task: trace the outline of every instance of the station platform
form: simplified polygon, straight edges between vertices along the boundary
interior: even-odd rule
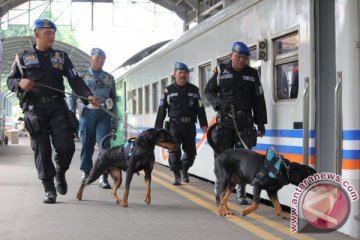
[[[172,186],[173,177],[168,168],[157,164],[153,172],[152,185],[152,201],[150,205],[146,205],[143,201],[145,187],[143,175],[134,175],[130,190],[129,201],[129,207],[123,208],[112,200],[110,191],[99,188],[97,182],[87,187],[84,192],[83,201],[76,200],[76,193],[80,185],[79,155],[81,145],[77,142],[77,146],[71,167],[67,174],[69,190],[66,196],[58,195],[56,204],[42,204],[43,188],[38,178],[33,159],[33,153],[30,147],[30,138],[23,137],[19,139],[19,144],[0,147],[0,239],[5,240],[100,240],[115,239],[138,240],[142,239],[153,240],[215,240],[222,239],[226,240],[253,239],[310,239],[342,240],[355,239],[338,232],[318,234],[299,234],[290,232],[289,221],[278,218],[275,214],[273,208],[262,204],[256,212],[242,218],[240,213],[243,207],[235,203],[234,193],[229,206],[236,215],[225,217],[218,216],[213,194],[213,184],[194,177],[190,177],[190,183],[179,186]],[[121,197],[124,185],[118,193]]]

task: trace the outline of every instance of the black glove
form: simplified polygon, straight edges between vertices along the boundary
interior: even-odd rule
[[[266,132],[264,124],[258,124],[258,135],[265,135],[265,130]]]

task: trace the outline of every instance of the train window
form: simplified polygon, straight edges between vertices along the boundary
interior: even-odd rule
[[[143,113],[143,88],[139,88],[138,91],[138,113],[141,114]]]
[[[249,48],[250,52],[249,63],[250,66],[254,68],[258,71],[259,77],[261,80],[261,60],[258,60],[257,57],[257,51],[256,46],[253,46]]]
[[[203,65],[199,66],[200,79],[199,84],[199,91],[202,98],[205,106],[209,106],[210,105],[205,99],[203,95],[207,82],[211,77],[212,76],[211,63],[212,62],[210,62]]]
[[[189,71],[189,82],[195,85],[197,85],[195,81],[196,81],[195,77],[194,76],[194,68],[190,68]]]
[[[161,93],[163,93],[168,84],[168,78],[163,78],[161,81]]]
[[[158,83],[156,82],[152,84],[152,98],[153,108],[153,112],[156,113],[158,108],[159,100],[159,94]]]
[[[299,73],[298,60],[299,36],[298,31],[278,38],[273,40],[274,52],[274,71],[275,69],[274,78],[274,91],[275,100],[277,101],[293,99],[296,99],[298,95],[298,71]]]
[[[221,73],[223,71],[225,66],[230,62],[230,55],[226,55],[228,56],[225,56],[221,58],[220,57],[217,61],[218,63],[218,67],[219,65],[221,69],[220,68]]]
[[[132,111],[133,114],[136,114],[137,101],[136,90],[132,90],[130,96],[129,100],[130,99],[131,99]]]
[[[146,86],[145,87],[145,113],[149,113],[150,111],[150,86],[148,85]]]

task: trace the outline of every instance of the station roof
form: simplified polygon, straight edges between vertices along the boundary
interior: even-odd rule
[[[195,8],[192,6],[198,6],[198,4],[199,0],[153,0],[151,1],[162,6],[170,10],[175,12],[181,19],[185,20],[186,16],[186,13],[190,11]],[[29,1],[30,0],[0,0],[0,17],[4,16],[9,10],[22,4]],[[73,0],[73,2],[108,2],[110,3],[114,1],[112,0]]]

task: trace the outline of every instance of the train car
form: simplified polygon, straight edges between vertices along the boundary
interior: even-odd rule
[[[319,171],[336,173],[342,176],[343,181],[351,182],[353,188],[359,192],[360,174],[360,103],[359,47],[359,19],[360,5],[358,1],[336,0],[332,1],[268,0],[246,0],[239,1],[189,30],[128,70],[117,79],[118,88],[126,98],[123,104],[125,115],[123,119],[131,126],[124,129],[124,136],[138,135],[137,131],[153,127],[162,90],[173,81],[172,76],[174,62],[179,61],[186,63],[190,68],[190,81],[198,86],[202,94],[214,67],[229,60],[229,54],[232,42],[241,41],[247,43],[251,50],[251,59],[250,64],[259,70],[265,95],[268,117],[266,135],[262,138],[258,138],[258,143],[254,150],[264,153],[268,147],[273,146],[288,159],[313,166]],[[188,171],[192,174],[211,181],[215,181],[213,151],[206,142],[206,138],[197,125],[197,157],[193,167]],[[359,238],[359,201],[353,201],[351,207],[351,211],[348,220],[340,231]],[[290,206],[295,186],[288,185],[279,192],[279,199],[282,204]],[[157,162],[167,166],[167,151],[157,148]],[[209,124],[215,123],[215,111],[205,102]],[[247,191],[251,193],[251,187],[247,186]],[[262,197],[266,198],[266,194],[262,192]]]

